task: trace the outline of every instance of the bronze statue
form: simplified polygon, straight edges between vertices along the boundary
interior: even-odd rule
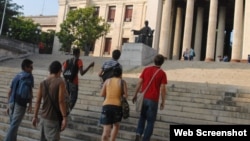
[[[139,37],[136,37],[135,42],[138,43],[143,43],[149,46],[150,47],[152,47],[153,34],[154,30],[150,30],[152,29],[148,26],[148,22],[146,19],[145,24],[145,26],[139,30],[132,30],[134,34],[135,35],[139,35]]]

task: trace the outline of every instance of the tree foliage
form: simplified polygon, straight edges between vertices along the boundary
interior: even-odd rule
[[[39,34],[38,34],[35,32],[39,30],[36,28],[40,25],[39,24],[35,24],[32,19],[28,19],[23,17],[16,17],[18,18],[14,18],[10,19],[10,23],[9,28],[11,28],[12,38],[23,41],[27,42],[34,43],[38,42]]]
[[[6,6],[4,22],[3,26],[2,35],[5,35],[17,40],[25,41],[25,42],[38,44],[43,44],[45,49],[44,53],[51,53],[52,48],[55,34],[55,31],[53,30],[45,32],[43,32],[39,29],[36,28],[41,25],[34,23],[35,22],[31,19],[26,18],[22,16],[23,14],[24,13],[18,11],[24,7],[17,5],[18,4],[12,2],[12,0],[6,0],[7,4]],[[0,0],[0,20],[2,21],[4,7],[5,5],[5,0]]]
[[[82,8],[75,10],[70,11],[67,15],[67,17],[65,21],[60,25],[61,29],[60,32],[56,33],[57,37],[58,36],[59,40],[62,44],[61,50],[68,51],[71,49],[71,46],[75,46],[80,48],[86,52],[89,50],[89,45],[94,43],[96,39],[107,34],[109,30],[110,26],[109,24],[105,22],[102,18],[95,15],[95,9],[92,7],[85,7],[87,8]]]
[[[42,53],[50,54],[52,53],[52,49],[54,41],[55,31],[53,30],[49,30],[46,32],[42,32],[42,33],[39,40],[40,40],[39,46],[40,48],[39,47],[39,52]],[[42,45],[42,49],[41,47],[40,45]]]
[[[8,28],[9,28],[8,26],[10,22],[9,18],[10,19],[16,18],[18,15],[22,15],[24,13],[18,11],[24,7],[17,5],[17,4],[12,2],[12,0],[7,0],[7,3],[5,13],[3,25],[3,28],[2,33],[4,33],[8,32]],[[5,0],[0,0],[0,19],[2,22],[3,14],[4,10]]]

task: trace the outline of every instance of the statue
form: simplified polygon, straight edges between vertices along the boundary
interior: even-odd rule
[[[147,20],[143,23],[145,23],[145,26],[139,30],[132,30],[134,35],[139,35],[139,37],[136,37],[135,42],[136,43],[143,43],[149,46],[150,47],[152,47],[153,35],[154,30],[150,30],[152,29],[148,26],[148,22]]]

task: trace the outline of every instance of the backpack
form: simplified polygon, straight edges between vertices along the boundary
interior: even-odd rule
[[[14,80],[15,82],[15,87],[14,91],[15,97],[14,95],[15,99],[14,97],[15,102],[19,104],[21,106],[26,107],[27,103],[29,103],[32,98],[32,91],[33,81],[32,76],[31,74],[27,74],[22,73],[18,74]]]
[[[104,70],[102,75],[101,76],[101,77],[103,81],[104,83],[106,79],[113,77],[113,70],[118,67],[120,67],[120,65],[118,62],[117,64]]]
[[[73,80],[77,74],[78,72],[78,68],[77,63],[78,59],[75,60],[75,62],[74,62],[74,58],[70,58],[72,59],[68,59],[65,63],[67,64],[67,66],[63,73],[63,77],[64,77],[66,81],[73,82]]]

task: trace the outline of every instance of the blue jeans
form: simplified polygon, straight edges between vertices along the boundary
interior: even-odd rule
[[[150,141],[150,138],[153,132],[154,124],[156,119],[158,107],[158,103],[148,99],[144,99],[143,102],[142,110],[141,111],[136,132],[137,134],[142,135],[142,134],[144,135],[142,141]],[[145,124],[147,122],[146,128],[145,128]],[[144,127],[145,129],[145,131],[144,132]]]
[[[9,106],[9,110],[10,122],[10,126],[7,133],[6,138],[5,137],[4,141],[16,141],[17,139],[17,135],[18,127],[19,127],[24,116],[26,111],[26,107],[23,107],[19,105],[16,102],[14,107],[14,103],[10,103]]]

